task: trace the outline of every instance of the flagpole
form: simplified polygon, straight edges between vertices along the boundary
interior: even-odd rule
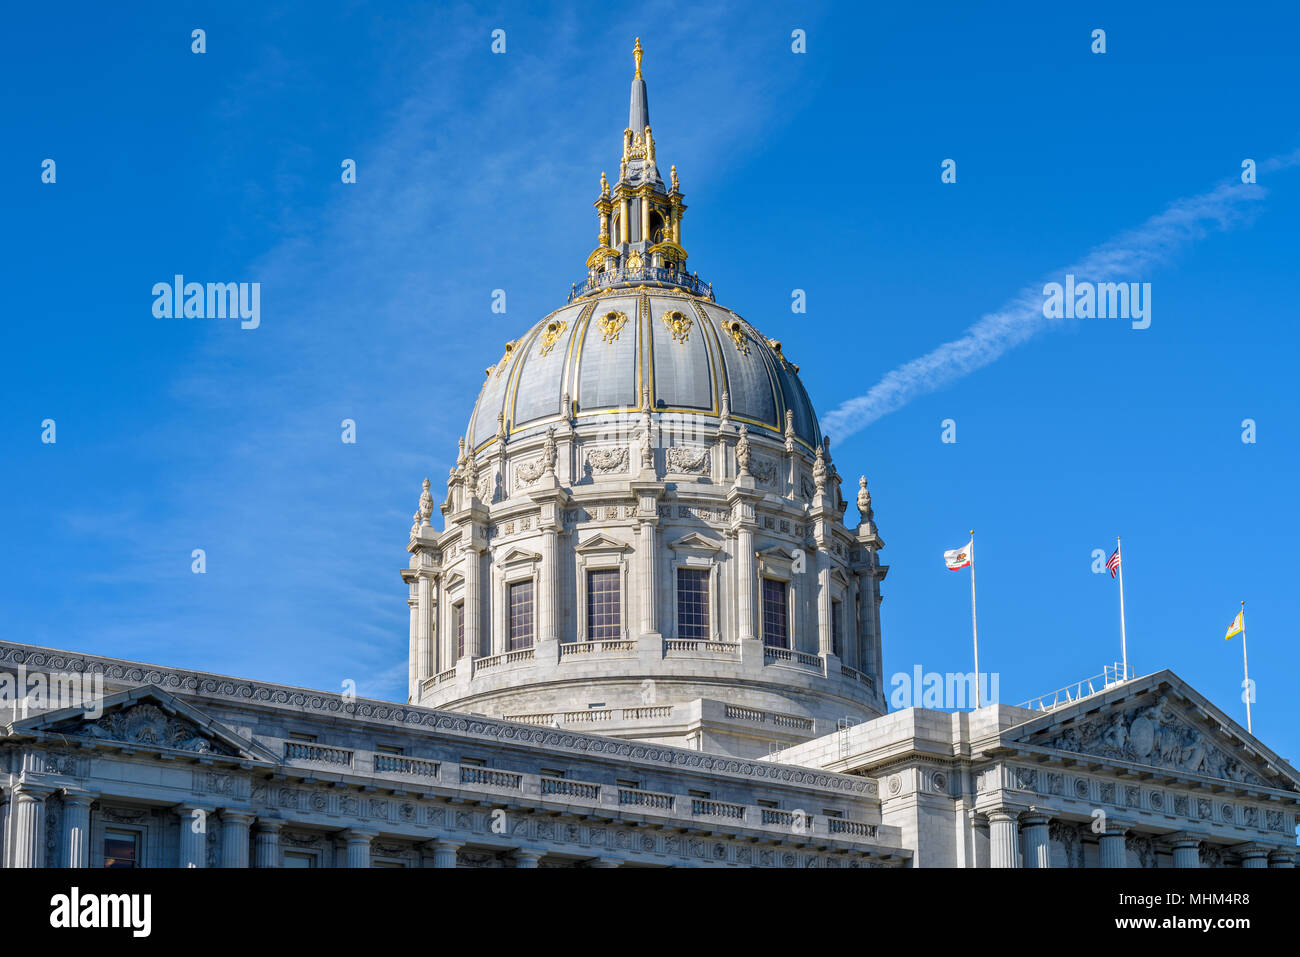
[[[1126,632],[1123,575],[1122,545],[1121,538],[1117,535],[1118,572],[1120,599],[1121,621],[1122,659],[1124,672],[1123,681],[1129,678],[1128,669]]]
[[[1251,690],[1248,673],[1248,668],[1246,642],[1246,634],[1244,614],[1245,601],[1241,601],[1243,661],[1244,685],[1248,724],[1248,732],[1253,733],[1251,725],[1251,710],[1250,706]]]
[[[971,530],[971,559],[970,564],[971,574],[972,624],[974,651],[976,709],[981,708],[980,688],[981,680],[979,663],[976,606],[976,597],[973,550],[973,542],[974,530]]]

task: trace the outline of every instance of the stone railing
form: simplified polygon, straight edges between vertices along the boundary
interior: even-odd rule
[[[598,723],[613,720],[613,709],[590,709],[585,711],[572,711],[562,713],[561,718],[562,723]]]
[[[817,671],[825,674],[825,666],[824,659],[817,655],[813,655],[789,649],[765,646],[764,651],[765,663],[779,662],[785,664],[792,664]]]
[[[307,742],[285,741],[284,760],[294,760],[315,762],[335,765],[351,768],[353,763],[353,750],[325,746]]]
[[[505,660],[507,664],[512,664],[521,661],[530,661],[535,659],[535,651],[532,647],[521,649],[505,653]]]
[[[738,656],[740,651],[739,643],[696,639],[666,639],[665,644],[665,653],[669,656],[705,654],[712,655]]]
[[[761,823],[765,825],[773,825],[785,828],[794,828],[797,824],[808,832],[812,830],[813,816],[800,812],[789,811],[767,808],[761,808]]]
[[[392,773],[435,778],[439,776],[440,762],[382,753],[375,753],[374,758],[374,769],[376,773]]]
[[[473,671],[475,675],[479,673],[499,666],[534,660],[535,656],[534,648],[527,648],[474,659],[473,664]]]
[[[675,803],[674,795],[620,787],[618,791],[618,802],[620,806],[631,806],[644,807],[665,810],[673,810]]]
[[[580,655],[598,654],[616,652],[636,652],[636,641],[617,639],[613,640],[573,642],[564,642],[559,645],[561,658]]]
[[[878,837],[878,826],[874,824],[869,824],[836,818],[828,818],[828,833],[833,834],[846,834],[873,839]]]
[[[480,784],[502,789],[519,790],[522,782],[522,774],[495,770],[471,766],[460,766],[460,783],[465,784]]]
[[[745,815],[745,809],[743,805],[732,804],[696,798],[692,800],[692,815],[697,816],[708,816],[739,820],[743,820]]]
[[[643,720],[670,716],[672,710],[671,706],[645,706],[647,707],[626,708],[622,709],[622,720]]]
[[[847,665],[841,665],[841,673],[843,677],[859,682],[869,688],[874,688],[874,682],[869,676]]]
[[[756,723],[770,723],[777,726],[809,731],[814,730],[814,719],[781,713],[769,712],[733,705],[724,705],[724,717],[731,719],[748,721]]]
[[[454,666],[438,674],[435,679],[436,684],[442,684],[455,678],[456,674],[456,669]]]
[[[540,780],[541,795],[553,795],[599,801],[601,786],[597,784],[543,776]]]
[[[510,714],[504,716],[504,720],[508,721],[541,726],[550,726],[554,724],[556,719],[555,713],[526,713],[522,714]]]

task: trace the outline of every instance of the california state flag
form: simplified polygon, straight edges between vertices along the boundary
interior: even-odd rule
[[[958,570],[969,566],[973,559],[973,538],[968,545],[960,548],[944,551],[944,559],[948,570]]]

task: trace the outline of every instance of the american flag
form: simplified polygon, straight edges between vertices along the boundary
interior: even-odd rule
[[[1117,549],[1110,557],[1105,565],[1109,570],[1112,578],[1115,578],[1121,562],[1119,550]]]

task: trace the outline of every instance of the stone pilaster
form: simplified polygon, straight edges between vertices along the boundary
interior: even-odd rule
[[[1025,852],[1024,867],[1029,868],[1050,868],[1050,840],[1049,817],[1032,807],[1029,812],[1019,818],[1018,826],[1023,830],[1025,841]]]
[[[441,839],[430,842],[434,853],[434,868],[455,868],[457,864],[457,852],[463,846],[463,842]]]
[[[1182,833],[1167,836],[1166,841],[1171,850],[1174,867],[1182,869],[1191,868],[1200,868],[1199,850],[1201,839],[1194,835]]]
[[[734,584],[736,599],[738,640],[742,643],[756,640],[758,636],[754,598],[756,586],[754,535],[755,518],[754,504],[760,496],[755,490],[752,476],[740,475],[726,500],[732,512],[730,529],[736,538],[736,576]]]
[[[90,813],[91,805],[98,795],[83,791],[67,789],[64,795],[64,817],[63,858],[61,865],[70,868],[89,868],[90,832]]]
[[[179,866],[183,868],[206,868],[208,825],[212,809],[205,806],[187,803],[177,806],[175,810],[180,819],[179,840]]]
[[[1127,855],[1126,838],[1129,828],[1128,824],[1112,819],[1108,819],[1104,830],[1099,835],[1100,855],[1100,866],[1104,868],[1122,868],[1127,867]]]
[[[258,868],[276,868],[281,867],[279,843],[279,834],[283,823],[275,820],[258,821],[254,829],[254,866]]]
[[[371,845],[378,832],[360,829],[352,829],[344,832],[343,836],[346,842],[346,860],[348,868],[369,868],[371,864]]]
[[[227,809],[221,812],[220,816],[223,824],[222,834],[221,868],[249,868],[249,833],[254,817],[251,813],[239,810]]]

